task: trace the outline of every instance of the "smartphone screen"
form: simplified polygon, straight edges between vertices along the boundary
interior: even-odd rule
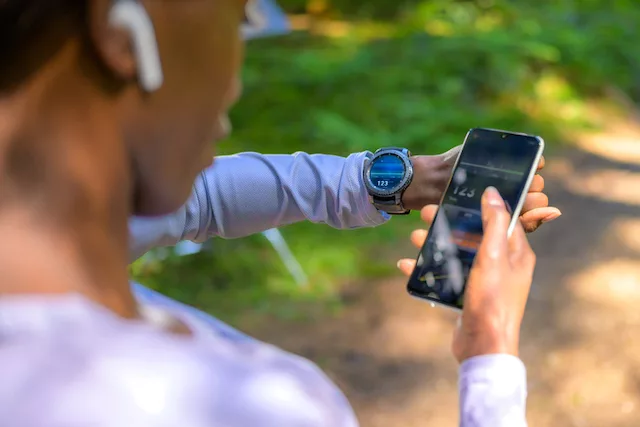
[[[539,137],[487,129],[473,129],[468,134],[453,172],[452,177],[425,243],[418,256],[417,264],[408,283],[408,290],[411,295],[454,308],[462,310],[465,284],[477,250],[482,238],[481,197],[487,187],[492,186],[498,189],[512,215],[518,215],[541,156],[544,142]]]

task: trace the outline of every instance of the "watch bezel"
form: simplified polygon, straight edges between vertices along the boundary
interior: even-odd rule
[[[374,154],[365,165],[364,174],[365,187],[371,196],[382,197],[391,197],[406,189],[411,182],[413,175],[413,164],[407,155],[398,149],[381,149]],[[405,174],[399,184],[388,190],[381,190],[374,186],[371,180],[370,174],[370,170],[375,161],[385,155],[393,155],[399,158],[403,163],[405,170]]]

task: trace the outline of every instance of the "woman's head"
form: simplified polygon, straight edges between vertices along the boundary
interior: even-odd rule
[[[141,0],[131,7],[132,0],[0,0],[0,101],[24,98],[35,99],[30,105],[47,106],[53,118],[55,110],[67,110],[71,104],[87,109],[87,116],[98,110],[116,137],[103,144],[96,142],[94,158],[90,153],[82,157],[83,162],[100,164],[91,180],[113,179],[99,174],[126,174],[129,187],[121,190],[131,194],[132,214],[164,214],[176,209],[187,199],[195,176],[212,161],[212,143],[226,135],[226,113],[240,93],[238,74],[242,59],[242,45],[239,28],[244,16],[245,0]],[[144,88],[139,77],[152,62],[141,60],[141,54],[156,47],[163,78],[162,85],[151,92]],[[37,158],[42,143],[20,148],[23,160],[31,154]],[[114,22],[114,7],[119,9],[120,19]],[[33,175],[22,172],[19,177],[24,180]],[[153,27],[143,25],[148,17]],[[18,167],[9,165],[4,169],[10,171]],[[105,132],[97,126],[94,132]]]
[[[212,143],[224,137],[229,130],[227,112],[240,94],[239,73],[242,57],[239,27],[244,17],[245,0],[148,0],[147,8],[154,24],[164,79],[162,87],[149,95],[140,90],[137,84],[130,85],[123,111],[122,121],[131,151],[136,181],[139,185],[137,199],[140,211],[152,213],[176,209],[190,192],[196,173],[212,163]],[[127,57],[121,53],[113,56],[113,69],[123,71],[122,78],[134,80],[138,74],[129,66],[118,66],[118,58]],[[106,47],[110,36],[104,35]]]

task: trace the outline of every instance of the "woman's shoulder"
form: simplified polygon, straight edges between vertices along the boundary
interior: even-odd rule
[[[0,425],[58,426],[67,425],[127,425],[156,426],[163,418],[166,422],[177,411],[188,421],[189,413],[181,409],[190,406],[189,401],[206,391],[207,362],[189,344],[188,340],[170,336],[143,325],[122,321],[77,299],[63,302],[57,301],[48,304],[42,301],[29,303],[22,301],[18,304],[27,316],[4,316],[0,332],[4,338],[0,343],[0,419]],[[3,309],[9,307],[11,314],[17,313],[10,309],[13,304],[3,302]]]
[[[255,340],[238,342],[214,335],[210,338],[171,335],[141,322],[130,322],[113,317],[89,306],[74,321],[69,317],[49,318],[46,328],[11,334],[0,346],[0,425],[22,425],[56,427],[60,425],[135,425],[143,427],[161,425],[209,426],[214,425],[246,426],[263,425],[293,426],[298,425],[343,427],[355,425],[353,414],[345,398],[327,377],[314,365],[304,359]],[[51,423],[59,416],[60,424]]]

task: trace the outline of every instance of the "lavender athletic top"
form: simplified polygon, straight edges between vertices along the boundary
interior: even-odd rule
[[[183,320],[196,333],[191,337],[170,336],[152,322],[136,322],[124,320],[78,295],[8,297],[0,299],[0,427],[347,427],[358,426],[352,410],[341,392],[315,365],[304,359],[248,337],[208,315],[135,284],[133,288],[140,303],[149,312]],[[133,259],[153,246],[170,245],[182,239],[201,240],[213,236],[237,237],[306,218],[344,229],[381,224],[386,219],[367,202],[362,180],[362,162],[367,153],[355,154],[346,158],[319,155],[265,156],[253,153],[219,158],[215,168],[205,171],[195,184],[193,196],[184,208],[172,216],[151,220],[133,219],[131,223]],[[466,427],[525,427],[526,371],[520,360],[509,355],[491,355],[469,359],[460,368],[460,425]]]
[[[184,321],[196,332],[191,338],[166,334],[150,323],[127,321],[77,295],[59,297],[3,298],[0,302],[0,425],[8,427],[300,427],[356,427],[357,421],[345,397],[320,370],[308,361],[266,344],[236,336],[169,304],[151,304]],[[462,365],[460,373],[461,426],[524,427],[525,369],[517,357],[494,355],[470,359]]]

